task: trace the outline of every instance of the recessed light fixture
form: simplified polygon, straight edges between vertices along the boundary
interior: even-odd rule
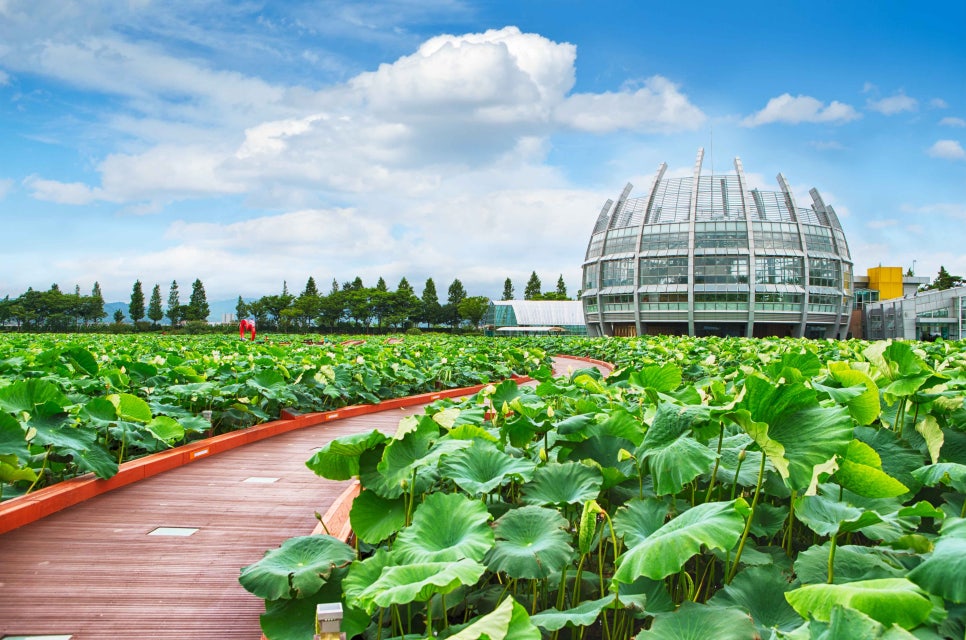
[[[242,481],[243,483],[262,484],[269,484],[277,482],[280,479],[276,477],[250,477]]]
[[[150,535],[161,536],[184,537],[190,536],[198,531],[198,528],[184,527],[158,527],[147,534]]]

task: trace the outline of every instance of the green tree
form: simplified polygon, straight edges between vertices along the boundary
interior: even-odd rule
[[[243,298],[239,294],[236,306],[236,318],[240,320],[248,318],[249,314],[249,310],[248,305],[244,302]]]
[[[167,302],[166,315],[172,327],[179,323],[182,319],[181,314],[181,306],[178,283],[174,279],[170,286]]]
[[[95,281],[90,298],[88,316],[95,325],[108,315],[104,310],[105,303],[99,282]]]
[[[299,295],[304,296],[312,296],[317,297],[320,295],[313,277],[311,275],[307,280],[304,291]]]
[[[145,315],[145,300],[142,288],[141,280],[137,280],[133,286],[129,306],[128,314],[134,324],[135,328],[137,327],[137,322],[141,320]]]
[[[524,300],[532,300],[537,298],[541,293],[541,289],[542,285],[540,280],[535,271],[533,271],[526,285],[524,295]]]
[[[125,316],[121,309],[117,309],[114,313],[113,317],[115,324],[120,324],[124,321]]]
[[[555,293],[559,296],[563,296],[559,299],[565,300],[570,298],[568,298],[566,285],[563,278],[561,273],[556,284],[556,289]]]
[[[153,288],[148,307],[147,316],[152,322],[154,326],[157,326],[164,317],[164,312],[162,306],[162,298],[159,284],[155,284]]]
[[[944,290],[963,285],[964,281],[962,276],[958,276],[951,275],[941,264],[937,277],[931,284],[922,286],[921,290]]]
[[[432,278],[428,278],[425,283],[421,299],[421,309],[419,315],[420,320],[430,326],[434,325],[439,321],[441,309],[435,284]]]
[[[466,297],[466,291],[460,280],[457,277],[451,284],[448,289],[447,305],[444,308],[444,318],[454,329],[459,326],[462,319],[459,309],[459,305]]]
[[[460,316],[469,322],[473,327],[478,328],[488,309],[490,301],[486,296],[473,296],[467,297],[460,301],[458,305],[458,309]]]
[[[408,327],[417,320],[415,317],[419,309],[420,301],[416,295],[413,288],[405,277],[402,277],[397,287],[396,291],[391,294],[390,310],[386,319],[387,325],[399,327]]]
[[[514,299],[514,288],[511,280],[508,276],[504,283],[503,293],[501,300],[504,301],[509,301]]]
[[[191,321],[207,321],[210,311],[204,287],[200,279],[196,279],[192,285],[192,292],[190,296],[185,319]]]

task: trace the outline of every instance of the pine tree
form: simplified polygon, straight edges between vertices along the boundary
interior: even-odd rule
[[[90,316],[93,320],[94,324],[96,324],[108,314],[104,311],[104,300],[99,283],[95,281],[92,291],[91,298],[91,305]]]
[[[457,277],[451,284],[448,289],[448,293],[447,304],[445,308],[445,316],[447,321],[455,328],[460,324],[462,318],[459,311],[459,305],[466,297],[466,291],[460,280]]]
[[[383,277],[380,276],[378,280],[375,288],[377,291],[386,292],[388,291],[387,285]]]
[[[317,297],[320,295],[313,277],[310,276],[306,283],[305,288],[301,294],[302,297],[311,296]]]
[[[563,299],[568,299],[566,286],[561,273],[557,282],[556,289],[556,293]]]
[[[192,285],[192,291],[186,312],[186,319],[190,321],[207,321],[210,311],[203,285],[200,279],[196,279]]]
[[[441,308],[438,300],[438,296],[433,278],[428,278],[425,283],[421,299],[422,305],[421,320],[431,326],[437,322],[439,318]]]
[[[164,317],[164,314],[162,306],[162,300],[160,286],[158,283],[153,288],[147,313],[147,316],[156,327]]]
[[[243,298],[239,294],[236,306],[236,318],[240,320],[248,318],[249,314],[249,309],[248,305],[244,302]]]
[[[963,284],[963,277],[951,275],[941,264],[937,277],[931,284],[923,286],[921,290],[946,290]]]
[[[524,297],[525,300],[532,300],[541,295],[541,282],[535,271],[533,271],[525,288]]]
[[[116,309],[116,310],[113,316],[114,322],[117,324],[121,324],[125,318],[124,313],[120,309]]]
[[[129,306],[128,314],[136,328],[137,322],[143,318],[145,314],[145,301],[141,281],[137,280],[133,286]]]
[[[336,294],[339,293],[340,289],[338,282],[336,278],[333,278],[331,286],[330,295]]]
[[[172,327],[176,325],[181,319],[181,306],[179,292],[179,288],[176,280],[173,280],[169,289],[166,312],[166,316],[169,320]]]
[[[514,288],[511,280],[508,276],[504,283],[503,294],[501,300],[506,301],[513,300],[514,296]]]

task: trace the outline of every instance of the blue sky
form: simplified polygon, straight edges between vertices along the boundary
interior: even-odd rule
[[[839,212],[859,274],[876,265],[900,265],[932,278],[941,266],[966,276],[966,5],[962,2],[790,2],[694,3],[436,0],[241,2],[210,0],[0,0],[0,212],[4,239],[0,262],[0,295],[17,296],[29,287],[89,291],[98,280],[108,300],[127,300],[137,278],[149,287],[203,280],[210,300],[278,293],[284,280],[296,293],[312,275],[322,288],[359,276],[370,286],[382,275],[392,289],[403,275],[420,291],[428,276],[442,293],[458,277],[471,295],[499,296],[507,276],[520,292],[533,269],[550,290],[561,273],[574,294],[588,237],[604,199],[616,197],[629,180],[641,196],[661,161],[674,175],[689,175],[699,146],[706,148],[705,171],[730,172],[738,155],[754,187],[777,190],[776,174],[784,173],[803,206],[812,186]]]

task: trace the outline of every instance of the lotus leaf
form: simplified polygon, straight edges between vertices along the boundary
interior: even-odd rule
[[[332,536],[315,535],[287,539],[278,549],[268,551],[261,560],[242,569],[239,580],[248,591],[259,597],[271,600],[307,597],[319,591],[336,568],[348,565],[355,557],[354,549]]]
[[[795,610],[804,617],[810,616],[822,621],[829,621],[834,607],[840,605],[858,610],[886,626],[897,624],[906,629],[915,628],[927,619],[933,607],[932,603],[916,584],[904,578],[886,578],[853,582],[845,584],[816,584],[804,586],[786,593],[785,597]]]
[[[400,563],[422,563],[455,561],[465,558],[480,561],[493,544],[494,533],[488,525],[490,515],[482,501],[471,499],[457,493],[432,493],[416,508],[412,524],[398,534],[394,548],[397,559]]]
[[[537,506],[525,506],[510,510],[495,522],[496,542],[485,558],[485,563],[491,571],[504,573],[513,578],[545,578],[569,563],[574,552],[570,544],[570,535],[566,532],[569,522],[554,510]]]

